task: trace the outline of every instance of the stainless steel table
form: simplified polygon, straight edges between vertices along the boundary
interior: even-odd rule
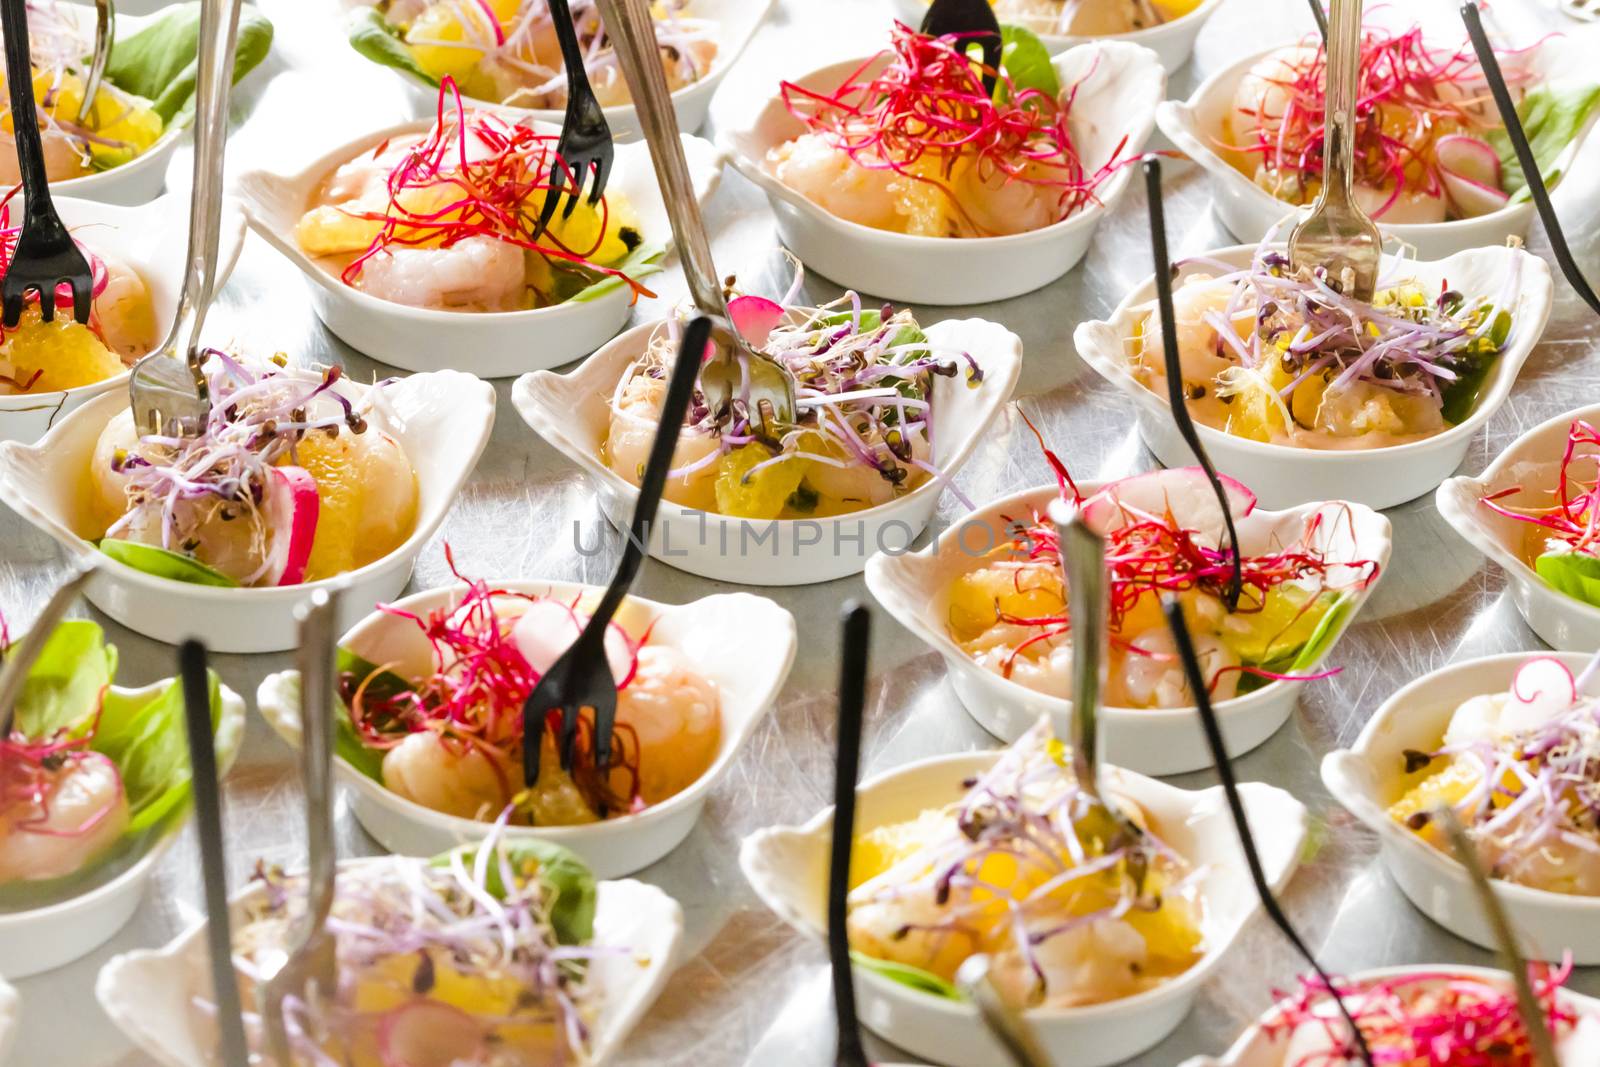
[[[688,921],[685,958],[671,985],[629,1043],[624,1064],[813,1067],[831,1063],[831,1011],[821,947],[799,939],[754,900],[735,866],[738,841],[757,826],[806,818],[830,798],[836,616],[842,600],[867,597],[859,578],[771,593],[798,618],[804,643],[778,705],[682,847],[642,874],[682,902]],[[1429,497],[1392,510],[1396,547],[1390,570],[1337,654],[1344,673],[1309,687],[1292,722],[1238,765],[1242,777],[1281,785],[1309,804],[1324,827],[1322,848],[1286,893],[1289,910],[1332,968],[1345,969],[1414,962],[1488,963],[1488,956],[1441,931],[1411,908],[1375,862],[1375,840],[1330,803],[1316,773],[1321,754],[1351,739],[1383,698],[1416,675],[1465,656],[1541,647],[1505,596],[1505,578],[1444,526]],[[1142,195],[1135,189],[1104,224],[1085,263],[1061,281],[1026,297],[980,308],[918,309],[923,321],[974,314],[1000,321],[1023,336],[1027,356],[1017,398],[1077,476],[1094,479],[1146,469],[1154,463],[1136,438],[1130,405],[1076,359],[1069,337],[1078,320],[1104,315],[1150,268]],[[468,574],[606,581],[618,538],[600,556],[576,551],[576,530],[607,529],[581,476],[514,415],[503,380],[494,439],[440,535],[421,557],[413,588],[445,583],[444,542]],[[236,95],[229,167],[269,162],[288,169],[359,133],[405,117],[404,99],[395,78],[351,53],[326,0],[261,0],[278,31],[273,55]],[[62,970],[19,982],[24,1016],[16,1061],[21,1067],[147,1065],[106,1022],[91,994],[97,968],[118,951],[161,943],[196,918],[201,886],[190,834],[167,855],[136,919],[102,950]],[[925,755],[995,746],[960,708],[936,655],[880,614],[866,732],[867,775]],[[208,329],[213,340],[304,361],[339,363],[363,379],[390,371],[337,342],[313,317],[296,271],[253,234]],[[889,0],[784,0],[721,91],[770,93],[775,78],[877,47],[889,16]],[[231,877],[241,884],[257,859],[296,865],[301,857],[299,797],[290,751],[253,713],[242,756],[227,784]],[[1562,285],[1555,313],[1512,398],[1471,451],[1465,467],[1476,472],[1522,429],[1593,398],[1600,373],[1593,321]],[[1219,1052],[1269,1000],[1269,985],[1289,983],[1299,967],[1269,925],[1258,919],[1178,1032],[1135,1063],[1167,1066],[1197,1052]],[[1297,0],[1228,0],[1202,35],[1195,61],[1173,79],[1171,95],[1186,95],[1203,75],[1242,54],[1308,31],[1310,16]],[[765,198],[730,170],[709,211],[720,268],[775,285],[783,267]],[[33,617],[63,569],[53,545],[0,507],[0,603],[15,628]],[[1049,478],[1034,441],[1012,413],[982,445],[957,482],[979,503]],[[1202,175],[1185,164],[1168,167],[1167,210],[1175,257],[1233,243],[1213,217]],[[122,652],[121,682],[139,685],[174,673],[174,651],[101,619]],[[1595,271],[1597,182],[1562,186],[1572,245]],[[652,562],[636,591],[659,601],[688,601],[723,587]],[[286,656],[217,656],[222,678],[247,696]],[[1524,38],[1560,20],[1531,0],[1494,0],[1496,18]],[[340,813],[340,846],[350,856],[377,851],[347,813]],[[1406,0],[1454,31],[1453,5],[1442,0]],[[806,289],[816,300],[838,296],[838,287],[813,276]],[[665,301],[683,294],[675,271],[656,281]],[[1600,970],[1576,975],[1574,988],[1600,993]],[[1600,176],[1600,141],[1575,171]],[[188,185],[188,155],[180,155],[168,180]],[[938,524],[958,518],[962,507],[946,494]],[[646,301],[635,315],[658,316],[665,304]],[[1210,784],[1201,773],[1177,779],[1183,786]]]

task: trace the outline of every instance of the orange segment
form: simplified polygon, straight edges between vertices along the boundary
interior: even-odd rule
[[[16,329],[5,333],[5,343],[0,349],[0,364],[10,364],[9,374],[20,386],[33,382],[28,392],[44,392],[74,388],[102,381],[121,372],[124,364],[89,328],[74,321],[70,312],[59,309],[51,322],[43,322],[37,303],[27,306]],[[42,371],[36,381],[33,376]]]

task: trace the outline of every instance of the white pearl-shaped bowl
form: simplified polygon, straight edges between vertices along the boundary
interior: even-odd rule
[[[640,870],[671,852],[690,833],[706,802],[768,712],[789,671],[797,647],[794,617],[770,600],[745,593],[712,595],[686,605],[665,605],[635,597],[624,602],[616,621],[633,634],[649,631],[652,644],[679,649],[689,667],[716,684],[720,702],[721,744],[713,764],[687,789],[642,811],[583,826],[506,827],[501,833],[510,842],[525,837],[551,841],[579,854],[598,877],[618,877]],[[337,774],[363,827],[390,852],[429,857],[488,834],[495,826],[438,812],[389,791],[384,785],[336,757]],[[379,612],[368,616],[342,638],[339,645],[406,678],[433,672],[433,651],[424,634],[410,620]],[[263,716],[284,739],[298,747],[301,734],[301,688],[297,671],[268,675],[258,691],[257,704]],[[492,587],[592,605],[604,590],[568,582],[519,580],[491,583]],[[416,594],[397,603],[399,608],[420,615],[458,603],[466,588],[460,585]]]

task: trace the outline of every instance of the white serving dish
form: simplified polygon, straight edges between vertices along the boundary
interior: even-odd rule
[[[20,1015],[20,1001],[16,990],[4,981],[0,979],[0,1064],[6,1063],[11,1048],[14,1043]]]
[[[202,921],[157,950],[141,949],[113,957],[99,972],[94,993],[102,1009],[136,1047],[165,1067],[215,1067],[215,1034],[193,1003],[193,997],[212,995],[210,966]],[[620,951],[597,956],[589,965],[589,978],[605,990],[603,1003],[591,1029],[592,1055],[588,1061],[598,1067],[613,1059],[630,1032],[663,989],[672,970],[683,929],[683,914],[677,902],[656,887],[630,880],[599,882],[593,945]],[[235,932],[246,904],[266,891],[258,881],[233,896]],[[413,862],[390,857],[346,861],[343,866]]]
[[[638,598],[626,600],[616,620],[634,633],[650,630],[653,642],[683,650],[689,663],[717,684],[721,700],[722,732],[719,752],[711,767],[686,790],[641,812],[587,825],[502,829],[505,839],[536,838],[560,844],[580,855],[598,877],[617,877],[640,870],[672,851],[689,834],[708,798],[770,708],[789,671],[796,650],[796,628],[792,615],[764,597],[738,593],[710,596],[686,605],[665,605]],[[428,857],[485,836],[495,825],[440,813],[396,794],[339,758],[336,768],[361,825],[390,852]],[[424,634],[411,621],[380,612],[368,616],[340,640],[340,645],[407,678],[432,672],[435,658]],[[264,717],[287,742],[298,747],[301,734],[301,696],[299,672],[289,671],[268,675],[258,690],[257,703]],[[493,587],[594,603],[603,589],[568,582],[521,580],[495,583]],[[422,615],[459,601],[464,585],[418,593],[399,602],[397,607]]]
[[[712,19],[719,28],[717,54],[706,77],[671,93],[673,107],[681,131],[694,132],[704,124],[716,90],[775,5],[776,0],[694,0],[689,15]],[[433,115],[437,106],[438,88],[410,73],[391,68],[402,81],[418,116]],[[628,103],[602,108],[604,116],[615,138],[620,141],[638,140],[642,134],[634,105]],[[565,117],[564,109],[523,109],[519,110],[545,122],[560,125]],[[470,101],[479,104],[491,104],[486,101]]]
[[[1207,952],[1190,970],[1154,989],[1120,1000],[1088,1007],[1031,1009],[1022,1014],[1054,1063],[1099,1067],[1125,1060],[1156,1044],[1178,1025],[1244,925],[1259,908],[1221,788],[1190,792],[1105,764],[1112,789],[1141,806],[1164,841],[1205,871],[1201,876]],[[951,1067],[991,1067],[1006,1060],[971,1006],[916,991],[858,966],[854,974],[860,1018],[865,1026],[898,1047]],[[832,810],[828,807],[803,825],[763,828],[745,839],[740,851],[740,866],[760,899],[791,927],[820,941],[824,936]],[[991,768],[1001,752],[941,756],[906,765],[863,782],[858,792],[856,833],[909,819],[962,797],[962,780]],[[1288,793],[1262,783],[1239,786],[1269,883],[1280,891],[1294,873],[1307,832],[1307,810]]]
[[[988,303],[1031,292],[1063,276],[1082,258],[1100,220],[1124,193],[1133,168],[1123,165],[1100,186],[1099,200],[1064,220],[1032,232],[1000,237],[944,238],[892,233],[839,218],[771,174],[765,164],[768,151],[804,132],[804,125],[787,110],[777,92],[768,99],[731,100],[717,107],[718,138],[738,170],[767,193],[782,241],[811,269],[845,287],[896,301],[940,305]],[[1165,93],[1165,74],[1155,53],[1137,44],[1094,41],[1057,56],[1052,60],[1064,89],[1082,82],[1070,115],[1070,133],[1089,173],[1108,161],[1121,144],[1121,159],[1136,159],[1153,129],[1155,107]],[[830,93],[866,62],[865,58],[834,63],[794,80],[798,85]]]
[[[188,198],[176,193],[133,207],[73,198],[56,193],[72,183],[54,183],[51,197],[68,229],[81,236],[91,250],[103,250],[134,267],[146,282],[154,305],[158,346],[170,330],[182,288],[187,250]],[[130,372],[126,371],[100,382],[69,390],[0,396],[0,441],[36,442],[57,420],[96,396],[126,389]],[[243,217],[235,200],[224,200],[219,245],[218,284],[225,282],[238,258],[243,240]],[[20,193],[12,205],[12,220],[19,225],[25,208]]]
[[[891,616],[943,656],[949,679],[966,710],[985,730],[1010,743],[1046,714],[1058,723],[1069,720],[1071,700],[1044,694],[984,668],[956,643],[947,628],[949,591],[953,582],[977,566],[976,548],[1007,543],[1010,522],[1043,513],[1059,491],[1053,485],[1021,491],[987,505],[942,532],[934,543],[921,551],[896,556],[876,555],[868,562],[865,575],[868,589]],[[1210,768],[1212,761],[1195,708],[1145,709],[1112,706],[1102,709],[1100,721],[1106,761],[1144,774],[1169,775]],[[1389,520],[1363,506],[1331,502],[1305,505],[1277,513],[1258,509],[1235,520],[1245,550],[1273,543],[1277,530],[1298,538],[1306,518],[1320,511],[1337,514],[1348,507],[1349,525],[1341,517],[1327,525],[1327,548],[1336,559],[1376,561],[1380,578],[1387,566],[1392,545]],[[1230,755],[1238,756],[1264,742],[1288,719],[1305,682],[1273,681],[1250,693],[1214,704]],[[1373,586],[1356,592],[1350,614],[1322,657],[1306,671],[1314,674],[1330,657],[1333,646],[1360,611]],[[1101,483],[1078,484],[1085,497],[1101,488]]]
[[[384,300],[350,286],[304,253],[295,238],[295,227],[319,185],[339,166],[392,137],[427,132],[435,121],[431,118],[380,130],[346,143],[291,176],[258,169],[241,175],[235,185],[253,229],[302,272],[318,318],[347,344],[385,363],[414,373],[448,367],[492,379],[558,366],[587,355],[615,335],[627,321],[634,299],[626,284],[592,300],[514,312],[462,312],[419,308]],[[625,194],[638,213],[647,240],[662,242],[671,256],[672,232],[646,144],[618,145],[608,188]],[[698,200],[704,204],[717,189],[725,161],[723,153],[702,139],[684,135],[683,142]],[[545,132],[559,133],[559,122]]]
[[[767,586],[814,584],[858,573],[874,550],[905,551],[931,520],[942,489],[932,479],[893,501],[839,517],[819,519],[754,521],[703,512],[662,500],[648,548],[652,557],[681,570],[722,581]],[[541,371],[519,378],[512,389],[512,403],[534,431],[592,476],[603,512],[612,524],[625,531],[631,520],[638,489],[603,463],[600,450],[609,430],[609,401],[626,366],[641,353],[657,324],[652,321],[622,334],[567,376]],[[953,477],[1011,394],[1021,370],[1021,340],[1004,328],[979,318],[937,322],[923,331],[937,349],[970,352],[985,376],[979,388],[969,388],[964,374],[935,378],[934,397],[939,420],[933,464]]]
[[[1163,67],[1169,74],[1177,71],[1189,61],[1199,34],[1210,17],[1221,4],[1223,0],[1203,0],[1191,12],[1157,26],[1118,34],[1088,36],[1035,32],[1052,56],[1075,46],[1098,41],[1122,42],[1143,46],[1156,53]],[[898,0],[902,20],[914,27],[919,26],[929,7],[927,0]]]
[[[470,375],[448,370],[414,375],[386,385],[386,404],[367,415],[369,424],[396,437],[414,467],[419,487],[417,522],[412,535],[389,555],[343,575],[301,585],[260,588],[218,588],[167,580],[138,571],[101,553],[85,536],[101,532],[90,513],[87,488],[90,460],[103,427],[129,403],[125,393],[102,395],[61,421],[35,445],[0,444],[0,499],[27,521],[55,539],[68,554],[95,568],[85,593],[92,603],[118,622],[146,636],[170,643],[199,636],[216,652],[267,652],[295,648],[297,641],[292,609],[317,588],[343,589],[339,625],[347,628],[371,609],[373,603],[395,597],[409,579],[416,557],[440,526],[487,443],[496,410],[493,387]],[[342,377],[333,388],[355,400],[370,388]]]
[[[1466,661],[1429,673],[1397,691],[1377,709],[1351,749],[1331,752],[1322,760],[1322,779],[1335,800],[1378,835],[1383,863],[1406,896],[1425,915],[1454,934],[1482,947],[1496,947],[1469,875],[1453,857],[1444,854],[1389,817],[1386,810],[1399,796],[1406,749],[1428,752],[1437,749],[1453,713],[1466,699],[1482,694],[1507,691],[1518,668],[1533,655],[1514,652]],[[1578,965],[1600,964],[1600,898],[1562,894],[1497,880],[1494,887],[1526,956],[1558,962],[1567,950]],[[1591,657],[1588,653],[1550,653],[1578,675]]]
[[[1461,464],[1476,432],[1506,400],[1523,365],[1542,334],[1550,314],[1553,292],[1549,268],[1543,261],[1517,248],[1489,247],[1458,253],[1441,260],[1408,262],[1400,276],[1414,278],[1427,290],[1437,290],[1446,278],[1451,287],[1470,296],[1500,297],[1513,271],[1518,271],[1512,331],[1471,415],[1458,424],[1424,440],[1379,449],[1317,450],[1249,440],[1197,422],[1196,428],[1216,468],[1253,488],[1264,507],[1288,507],[1315,499],[1344,499],[1382,510],[1431,492]],[[1129,370],[1125,347],[1143,314],[1135,309],[1155,299],[1153,278],[1148,278],[1116,307],[1109,320],[1080,322],[1073,336],[1077,353],[1103,377],[1135,400],[1142,439],[1164,466],[1192,464],[1193,456],[1178,432],[1165,396],[1144,387]],[[1204,258],[1242,268],[1249,265],[1256,246],[1235,246],[1204,254]],[[1195,273],[1215,275],[1216,267],[1190,259],[1179,264],[1179,278]],[[1400,261],[1385,255],[1382,277],[1388,278]]]
[[[1219,154],[1216,146],[1239,84],[1255,62],[1276,49],[1267,49],[1226,67],[1203,82],[1187,101],[1165,101],[1156,109],[1160,130],[1209,174],[1216,213],[1226,228],[1238,239],[1248,242],[1261,239],[1279,223],[1306,210],[1278,199],[1254,183]],[[1419,258],[1435,259],[1482,247],[1503,245],[1508,237],[1524,237],[1536,212],[1530,199],[1475,218],[1423,224],[1379,224],[1388,243],[1412,247]],[[1582,27],[1547,36],[1530,49],[1506,54],[1501,61],[1508,74],[1520,64],[1538,84],[1593,84],[1593,57],[1600,44],[1600,27]],[[1594,116],[1557,158],[1555,168],[1565,175],[1594,124]],[[1444,46],[1454,51],[1460,42]]]
[[[1560,650],[1588,652],[1600,646],[1600,609],[1550,587],[1522,557],[1519,548],[1528,524],[1501,516],[1480,503],[1483,497],[1517,485],[1533,489],[1554,490],[1570,424],[1575,420],[1600,421],[1600,406],[1591,406],[1557,416],[1524,433],[1502,451],[1479,477],[1455,476],[1440,484],[1435,501],[1441,516],[1472,545],[1502,567],[1508,576],[1512,599],[1525,620],[1544,642]],[[1500,500],[1501,505],[1514,507],[1527,494],[1519,493]],[[1539,492],[1537,498],[1543,507],[1555,500],[1551,492]]]
[[[160,840],[153,842],[144,855],[111,880],[83,894],[42,908],[0,913],[0,977],[18,979],[62,967],[101,946],[128,922],[143,899],[145,886],[165,852],[182,831],[184,820],[177,820]],[[244,699],[224,685],[219,690],[220,715],[215,742],[219,777],[225,776],[233,763],[243,739],[246,711]],[[154,695],[175,681],[169,679],[136,689],[115,688],[119,694],[135,699]],[[6,1006],[0,994],[0,1062],[4,1061]]]
[[[1282,1005],[1276,1005],[1245,1031],[1229,1050],[1219,1057],[1197,1056],[1183,1062],[1179,1067],[1285,1067],[1284,1059],[1287,1034],[1270,1035],[1265,1028],[1282,1017]],[[1378,968],[1348,976],[1349,983],[1358,984],[1418,973],[1438,973],[1480,980],[1502,979],[1509,986],[1510,979],[1504,971],[1453,964],[1426,965]],[[1562,988],[1557,995],[1562,1006],[1580,1016],[1600,1017],[1600,1000]]]

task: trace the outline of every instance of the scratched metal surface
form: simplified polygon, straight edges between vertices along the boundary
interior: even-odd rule
[[[821,948],[798,939],[754,900],[735,866],[738,841],[755,827],[807,818],[829,797],[835,617],[841,601],[866,595],[859,578],[773,593],[800,620],[804,643],[776,710],[710,803],[701,824],[676,852],[641,875],[681,900],[689,922],[685,957],[673,983],[628,1043],[624,1064],[818,1066],[831,1062],[830,1012]],[[1350,740],[1384,697],[1418,674],[1463,657],[1540,646],[1508,601],[1503,577],[1445,527],[1428,498],[1392,510],[1396,547],[1390,571],[1340,648],[1341,676],[1309,687],[1292,722],[1239,764],[1242,777],[1287,787],[1327,823],[1327,844],[1287,891],[1288,909],[1334,969],[1432,961],[1487,962],[1487,955],[1443,933],[1407,905],[1376,863],[1371,836],[1331,806],[1315,772],[1322,753]],[[924,322],[977,313],[1020,333],[1027,353],[1017,397],[1077,475],[1091,479],[1147,469],[1153,462],[1133,431],[1131,406],[1078,361],[1068,340],[1077,321],[1106,313],[1150,269],[1142,196],[1135,190],[1103,226],[1084,265],[1039,293],[988,307],[922,311]],[[498,425],[482,463],[418,567],[414,589],[447,581],[442,545],[449,541],[462,568],[475,575],[606,581],[616,545],[589,557],[575,550],[574,528],[605,528],[584,479],[517,419],[502,380]],[[331,7],[320,0],[261,0],[279,30],[274,55],[236,96],[229,168],[265,162],[288,169],[357,134],[404,117],[398,83],[347,50]],[[168,853],[136,919],[104,948],[65,969],[18,983],[24,1004],[17,1064],[143,1067],[91,998],[97,968],[118,951],[159,944],[196,918],[200,889],[191,837]],[[865,772],[871,774],[922,756],[994,745],[961,711],[937,656],[882,616],[874,639]],[[343,366],[363,379],[389,371],[337,342],[314,319],[294,270],[253,234],[211,322],[212,340]],[[238,885],[258,859],[295,865],[301,854],[300,799],[290,752],[253,713],[242,757],[227,784],[231,876]],[[876,47],[890,0],[784,0],[722,91],[770,93],[774,78]],[[1600,370],[1592,323],[1563,287],[1550,328],[1511,400],[1475,443],[1464,468],[1477,472],[1522,429],[1594,398]],[[1178,1032],[1135,1063],[1167,1066],[1197,1052],[1220,1052],[1298,968],[1270,929],[1258,919]],[[1203,75],[1239,55],[1307,31],[1310,17],[1294,0],[1228,0],[1201,38],[1195,62],[1173,79],[1172,95],[1186,95]],[[720,267],[777,284],[776,236],[763,196],[731,171],[708,211]],[[0,506],[0,604],[14,626],[25,625],[42,604],[63,566],[52,545]],[[980,503],[1047,478],[1035,446],[1009,414],[957,479],[966,496]],[[1168,167],[1167,209],[1175,256],[1232,243],[1212,215],[1201,175],[1183,164]],[[122,683],[141,684],[172,673],[173,651],[102,619],[122,653]],[[1584,266],[1595,269],[1594,184],[1571,182],[1557,194]],[[720,590],[721,585],[651,564],[637,592],[664,601],[687,601]],[[228,684],[251,697],[263,676],[288,664],[285,656],[219,656],[215,664]],[[1525,0],[1495,0],[1498,22],[1521,39],[1560,19]],[[377,850],[346,812],[339,813],[340,847],[349,856]],[[1450,3],[1405,1],[1449,26]],[[1577,976],[1576,988],[1600,993],[1600,971]],[[665,300],[683,293],[675,271],[659,284]],[[829,300],[839,289],[813,277],[809,295]],[[938,523],[958,518],[962,505],[947,496]],[[171,180],[187,185],[187,155],[174,162]],[[1179,784],[1207,785],[1209,775],[1188,775]],[[658,315],[661,304],[644,303],[636,315]]]

